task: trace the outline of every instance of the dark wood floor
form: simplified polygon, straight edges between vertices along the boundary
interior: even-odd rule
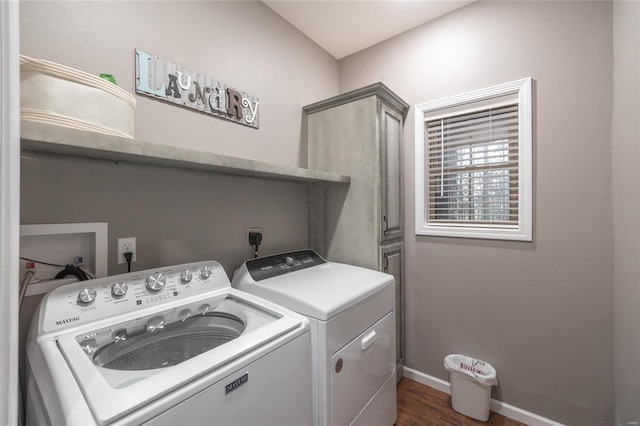
[[[488,422],[481,422],[458,413],[451,408],[451,399],[450,395],[407,378],[403,378],[398,385],[397,391],[398,401],[398,411],[397,426],[455,425],[457,426],[480,425],[524,426],[524,424],[491,411]]]

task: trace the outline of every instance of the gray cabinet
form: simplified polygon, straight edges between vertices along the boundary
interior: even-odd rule
[[[386,267],[396,278],[398,295],[396,311],[398,331],[398,372],[402,371],[404,337],[402,316],[403,312],[402,296],[404,292],[402,251],[403,221],[402,133],[404,120],[409,106],[381,82],[304,107],[307,117],[308,149],[308,169],[351,176],[350,186],[315,183],[309,187],[309,246],[328,260],[382,270]]]
[[[404,366],[404,342],[405,338],[404,333],[404,300],[405,296],[404,287],[404,252],[403,250],[404,246],[402,242],[396,242],[381,246],[380,251],[380,255],[382,266],[382,271],[394,276],[396,284],[396,328],[396,359],[398,368],[396,372],[398,382],[402,376],[402,366]]]
[[[401,160],[400,155],[401,151],[402,129],[403,117],[397,112],[381,103],[380,109],[381,133],[380,151],[381,155],[381,178],[380,182],[381,196],[381,242],[386,242],[403,237],[402,181]]]

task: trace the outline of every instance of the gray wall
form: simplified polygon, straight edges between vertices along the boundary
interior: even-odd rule
[[[134,93],[136,47],[258,96],[260,100],[260,126],[258,130],[137,95],[135,137],[139,139],[291,166],[305,166],[307,154],[301,126],[302,106],[335,95],[338,88],[337,61],[260,2],[138,1],[57,2],[21,1],[21,54],[49,60],[95,74],[111,73],[125,90]],[[137,236],[137,270],[164,265],[212,258],[221,261],[229,275],[254,252],[246,245],[246,227],[263,226],[264,238],[261,254],[307,247],[307,188],[305,184],[268,181],[183,170],[29,153],[22,161],[21,223],[48,223],[105,221],[109,223],[109,274],[126,272],[126,265],[116,264],[116,237]]]
[[[411,105],[531,76],[535,80],[534,97],[534,241],[525,243],[415,236],[409,228],[406,238],[406,342],[407,366],[448,381],[442,358],[449,353],[465,353],[490,362],[498,370],[499,386],[493,390],[493,397],[526,410],[567,424],[594,425],[611,424],[613,417],[613,242],[611,196],[612,4],[608,2],[478,2],[340,61],[340,91],[347,91],[376,81],[381,74],[386,84]],[[405,192],[405,223],[414,224],[414,121],[411,109],[404,130]]]
[[[613,163],[614,267],[615,381],[616,411],[617,424],[622,426],[637,423],[640,418],[640,232],[640,138],[640,2],[617,2],[613,4],[614,91],[613,106]]]
[[[266,181],[261,179],[225,175],[155,166],[144,166],[128,163],[26,152],[22,160],[21,193],[21,222],[27,223],[109,222],[109,275],[126,272],[126,265],[117,265],[115,239],[121,237],[137,237],[137,262],[132,265],[133,271],[166,265],[211,259],[219,261],[230,277],[243,260],[253,257],[254,251],[246,245],[246,228],[256,226],[263,227],[264,239],[260,254],[274,253],[307,247],[307,185],[302,183]]]

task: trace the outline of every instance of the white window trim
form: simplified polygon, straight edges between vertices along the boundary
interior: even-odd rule
[[[440,236],[527,241],[532,241],[532,218],[533,212],[532,193],[532,78],[527,78],[495,86],[426,103],[415,105],[415,235]],[[424,150],[425,136],[425,114],[434,115],[441,110],[459,107],[488,100],[516,94],[519,107],[519,158],[518,162],[519,172],[518,192],[519,196],[518,227],[511,229],[489,228],[475,228],[467,226],[434,226],[429,224],[425,216],[425,175]]]

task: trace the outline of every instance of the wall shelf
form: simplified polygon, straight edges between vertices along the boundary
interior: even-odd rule
[[[352,181],[350,177],[326,172],[273,164],[235,157],[132,139],[79,130],[51,124],[21,120],[21,150],[45,152],[144,164],[158,165],[188,169],[204,170],[218,173],[299,182],[322,182],[348,184]]]

